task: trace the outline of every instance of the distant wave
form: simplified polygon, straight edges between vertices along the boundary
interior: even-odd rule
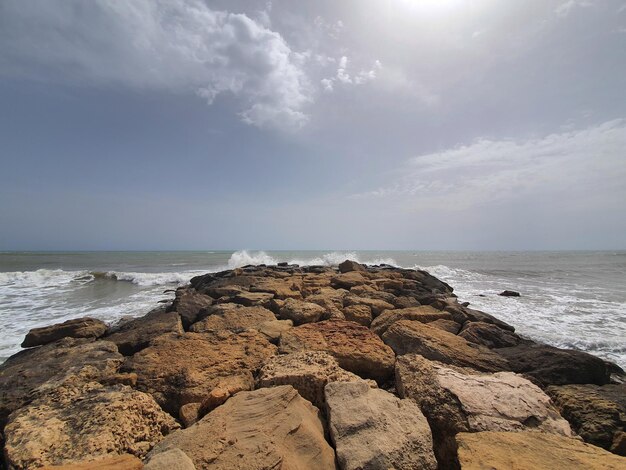
[[[272,256],[263,251],[250,252],[246,250],[241,250],[232,254],[228,262],[228,268],[231,269],[248,265],[257,265],[261,264],[274,265],[280,262],[286,262],[303,266],[319,265],[328,266],[335,266],[347,259],[370,265],[383,264],[398,266],[395,260],[391,258],[373,258],[375,259],[362,258],[355,252],[332,252],[326,253],[320,256],[309,258],[301,258],[279,259]]]

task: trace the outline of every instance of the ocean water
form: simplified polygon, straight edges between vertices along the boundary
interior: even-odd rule
[[[273,264],[283,261],[304,265],[313,264],[334,265],[348,258],[371,264],[385,263],[404,267],[424,269],[452,285],[460,299],[513,325],[524,336],[560,347],[574,348],[590,352],[626,367],[626,251],[580,252],[473,252],[367,251],[345,252],[303,251],[286,252],[205,251],[201,252],[134,252],[0,253],[0,362],[21,349],[19,345],[29,329],[82,316],[91,316],[113,323],[124,317],[141,315],[173,296],[170,290],[187,282],[194,275],[252,264]],[[523,294],[518,298],[507,298],[496,295],[504,289],[516,290]]]

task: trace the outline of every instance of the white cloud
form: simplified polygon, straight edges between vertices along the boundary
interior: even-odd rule
[[[382,69],[382,65],[379,60],[375,60],[371,69],[362,69],[352,76],[348,71],[348,56],[342,56],[339,60],[335,76],[322,79],[321,81],[324,91],[330,92],[334,90],[334,83],[338,82],[344,85],[361,85],[371,81],[377,78],[377,73]]]
[[[6,0],[0,8],[0,73],[31,78],[42,76],[88,83],[120,85],[139,88],[162,89],[174,92],[194,92],[211,103],[219,94],[230,93],[240,101],[242,119],[249,124],[261,126],[299,127],[308,120],[303,108],[313,99],[303,65],[305,57],[294,52],[279,33],[269,29],[269,16],[264,12],[257,21],[245,15],[213,10],[200,0],[136,0],[124,2],[113,0],[66,0],[62,2]]]
[[[479,139],[471,144],[413,158],[397,172],[397,179],[382,185],[378,189],[352,196],[359,198],[391,198],[405,200],[415,208],[465,209],[481,205],[556,195],[557,200],[566,201],[571,205],[582,204],[599,197],[607,204],[626,200],[626,120],[618,119],[584,129],[548,135],[541,138],[522,141]]]
[[[589,7],[593,5],[593,3],[587,0],[567,0],[557,6],[554,10],[557,16],[564,17],[568,16],[575,8],[582,7]]]

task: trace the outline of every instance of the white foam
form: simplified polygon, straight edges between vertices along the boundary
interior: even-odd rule
[[[371,265],[380,264],[387,264],[397,266],[396,261],[391,258],[362,258],[355,252],[331,252],[325,253],[320,256],[316,256],[309,258],[299,258],[279,259],[269,255],[265,251],[251,252],[245,250],[241,250],[232,254],[228,262],[228,267],[231,269],[248,265],[257,265],[261,264],[270,265],[274,265],[281,261],[285,261],[291,264],[297,264],[303,266],[321,265],[324,266],[335,266],[346,260],[352,260],[357,262]]]

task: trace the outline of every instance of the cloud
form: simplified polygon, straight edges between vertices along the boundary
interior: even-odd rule
[[[339,83],[345,85],[361,85],[376,79],[379,71],[383,68],[381,63],[379,60],[375,60],[373,66],[369,70],[363,69],[352,75],[348,70],[348,56],[342,56],[339,60],[335,76],[324,78],[320,81],[325,92],[333,92],[335,88],[334,84]]]
[[[582,7],[589,7],[593,5],[593,3],[589,1],[585,0],[567,0],[556,7],[554,11],[558,17],[565,17],[569,15],[575,8]]]
[[[235,96],[240,106],[240,116],[244,122],[261,127],[299,127],[308,120],[304,108],[312,101],[312,92],[304,68],[305,56],[293,51],[281,35],[269,28],[269,15],[265,13],[255,20],[246,15],[213,10],[200,0],[135,0],[127,3],[114,0],[66,0],[62,2],[5,0],[0,6],[0,73],[19,77],[52,79],[100,85],[105,84],[180,92],[195,92],[210,104],[218,96],[226,93]]]
[[[397,199],[406,201],[415,208],[465,209],[490,204],[497,204],[536,198],[554,198],[574,206],[585,204],[592,200],[602,199],[602,205],[626,200],[626,190],[623,183],[626,179],[626,119],[617,119],[584,129],[547,135],[541,138],[520,141],[479,139],[470,144],[412,158],[396,172],[396,181],[389,181],[374,190],[353,195],[356,199]]]

